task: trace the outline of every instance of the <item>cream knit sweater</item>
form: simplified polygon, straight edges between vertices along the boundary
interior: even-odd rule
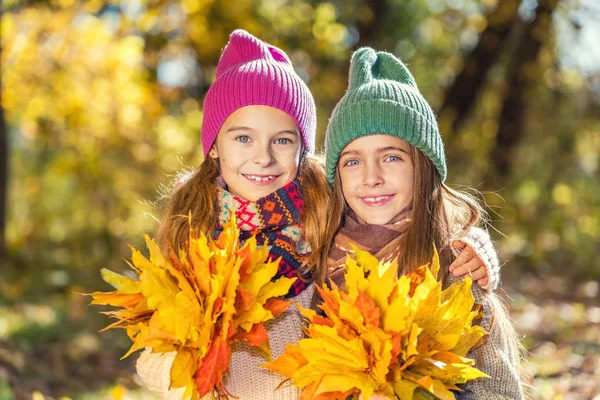
[[[245,343],[237,343],[232,349],[232,354],[229,373],[224,376],[223,382],[226,389],[241,400],[294,400],[299,398],[301,390],[287,384],[276,390],[275,389],[285,378],[279,374],[259,367],[267,361],[257,350]],[[170,369],[176,353],[153,353],[147,348],[139,358],[136,366],[138,374],[149,390],[167,400],[183,400],[184,388],[170,389]],[[303,326],[303,318],[296,306],[292,305],[285,312],[266,324],[273,358],[277,358],[283,354],[286,343],[296,343],[304,337]],[[314,283],[298,295],[290,299],[306,308],[310,307],[314,291]],[[212,399],[209,395],[204,399]]]
[[[487,343],[468,353],[467,357],[475,360],[475,366],[491,377],[477,379],[460,386],[463,391],[456,394],[456,400],[520,400],[525,399],[522,385],[520,380],[519,371],[520,357],[511,351],[510,336],[500,320],[495,320],[494,313],[498,306],[494,304],[493,294],[488,293],[476,284],[472,284],[471,290],[477,304],[482,305],[484,316],[480,324],[489,334]],[[461,279],[450,274],[448,285]]]
[[[289,385],[285,385],[276,391],[275,389],[285,377],[259,367],[267,361],[255,349],[244,343],[239,343],[233,348],[229,372],[224,377],[223,382],[226,389],[241,400],[298,400],[301,390]],[[147,348],[139,358],[136,365],[137,371],[142,380],[149,390],[167,400],[183,400],[184,389],[170,389],[170,370],[176,353],[153,353]],[[304,321],[296,306],[292,306],[267,325],[272,355],[275,359],[284,353],[286,343],[296,343],[304,337],[303,327]],[[472,227],[467,233],[458,238],[471,246],[486,266],[489,277],[489,283],[485,290],[495,289],[499,285],[500,268],[496,251],[486,230]],[[490,369],[483,367],[484,371],[491,375],[501,371],[502,380],[506,379],[505,374],[510,375],[508,381],[515,382],[514,360],[505,359],[501,333],[492,331],[492,342],[482,346],[482,350],[472,356],[477,359],[477,367],[482,368],[482,363]],[[494,399],[519,398],[523,396],[471,397],[472,394],[483,393],[487,396],[492,395],[486,386],[493,384],[489,381],[466,386],[462,398]],[[299,295],[290,299],[304,307],[310,307],[315,285],[311,285]],[[490,311],[486,306],[482,290],[474,283],[474,294],[479,302],[483,301],[486,314]],[[204,400],[210,400],[211,396],[205,396]],[[503,382],[495,382],[501,386]]]

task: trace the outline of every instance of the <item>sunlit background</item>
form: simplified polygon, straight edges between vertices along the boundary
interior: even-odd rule
[[[321,144],[329,115],[346,88],[350,53],[364,44],[392,52],[406,62],[439,118],[449,162],[449,184],[478,188],[490,207],[496,245],[502,257],[504,288],[512,300],[512,315],[528,349],[533,399],[600,399],[600,77],[600,3],[595,0],[343,0],[333,1],[287,0],[75,1],[2,1],[2,105],[6,125],[0,136],[0,159],[8,168],[8,177],[1,176],[0,239],[4,263],[0,277],[0,399],[137,399],[153,397],[138,386],[131,359],[119,361],[129,344],[124,331],[97,333],[109,321],[81,293],[110,289],[99,279],[101,267],[122,271],[130,254],[128,243],[142,249],[142,234],[153,232],[159,191],[182,166],[198,166],[203,158],[199,142],[203,97],[214,78],[216,63],[231,31],[241,27],[284,49],[316,97],[319,115],[318,140]]]

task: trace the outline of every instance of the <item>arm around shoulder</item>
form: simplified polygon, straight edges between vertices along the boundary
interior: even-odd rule
[[[473,249],[476,254],[484,264],[487,270],[489,280],[488,284],[484,287],[485,290],[490,291],[496,290],[500,283],[500,265],[497,251],[491,238],[487,230],[483,228],[475,227],[471,227],[470,229],[454,239],[464,242]]]

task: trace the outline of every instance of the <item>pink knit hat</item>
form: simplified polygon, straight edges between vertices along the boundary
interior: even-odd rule
[[[285,52],[255,37],[246,31],[238,29],[231,33],[230,39],[223,52],[217,67],[216,80],[209,90],[204,101],[204,113],[202,125],[202,140],[204,155],[207,155],[227,117],[239,108],[251,105],[264,105],[273,107],[285,112],[293,118],[299,127],[307,151],[314,152],[316,128],[316,107],[311,93],[307,86],[294,71],[292,64]]]

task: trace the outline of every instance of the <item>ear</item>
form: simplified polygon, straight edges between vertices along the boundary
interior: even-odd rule
[[[218,148],[217,150],[216,145],[214,145],[211,149],[208,154],[211,158],[218,159],[219,157]]]

